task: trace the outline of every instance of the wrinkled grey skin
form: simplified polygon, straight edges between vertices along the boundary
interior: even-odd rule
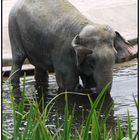
[[[19,81],[21,68],[25,59],[28,58],[31,64],[35,65],[35,78],[37,83],[48,83],[48,72],[55,72],[56,76],[57,83],[60,91],[76,91],[80,90],[79,81],[79,77],[81,77],[83,84],[83,88],[90,89],[96,86],[96,92],[99,93],[104,86],[109,82],[112,81],[112,72],[114,63],[123,59],[131,57],[132,55],[130,51],[130,44],[117,32],[116,32],[108,26],[106,25],[95,24],[82,15],[75,7],[65,0],[19,0],[12,9],[10,13],[9,20],[9,33],[12,50],[13,63],[11,73],[12,76],[11,79],[13,87],[16,88],[19,86]],[[107,92],[109,93],[111,88],[111,84]],[[13,74],[16,70],[17,72]]]

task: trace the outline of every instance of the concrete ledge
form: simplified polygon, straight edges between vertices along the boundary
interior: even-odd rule
[[[26,72],[26,75],[33,75],[34,73],[34,71],[35,67],[33,65],[29,64],[24,64],[22,67],[21,75],[25,74],[23,73]],[[2,76],[7,77],[10,75],[11,67],[12,66],[4,66],[6,67],[2,67]]]

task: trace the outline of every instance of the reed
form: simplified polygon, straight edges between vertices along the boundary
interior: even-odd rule
[[[4,128],[4,124],[3,123],[2,132],[2,136],[3,140],[10,140],[8,139],[15,140],[90,140],[88,139],[95,140],[122,140],[124,137],[122,130],[120,120],[118,115],[117,117],[117,121],[116,132],[113,132],[113,130],[108,130],[106,121],[107,121],[109,113],[110,113],[110,109],[107,110],[107,114],[105,118],[99,121],[100,109],[98,113],[96,111],[97,106],[99,102],[104,96],[105,92],[108,87],[110,83],[107,84],[103,89],[99,95],[94,102],[92,101],[90,97],[89,96],[89,101],[91,105],[91,109],[85,122],[83,122],[79,128],[74,130],[74,134],[72,134],[71,129],[74,116],[75,105],[73,108],[72,112],[69,112],[67,92],[61,94],[53,98],[46,106],[42,103],[42,111],[40,111],[39,106],[39,104],[36,99],[34,100],[29,99],[29,102],[30,106],[28,111],[24,111],[24,102],[26,93],[25,86],[25,77],[27,76],[24,76],[23,85],[23,90],[21,98],[19,105],[16,104],[14,100],[14,96],[12,90],[12,86],[10,86],[10,97],[11,103],[7,102],[4,98],[3,100],[12,110],[12,114],[14,126],[14,130],[12,134],[11,134]],[[53,107],[53,101],[59,96],[63,94],[65,94],[65,98],[64,117],[64,124],[58,128],[57,127],[55,132],[50,131],[49,128],[46,127],[45,123],[49,113]],[[136,140],[138,136],[138,132],[136,132],[136,134],[133,133],[132,128],[131,120],[129,111],[127,111],[128,129],[127,134],[124,136],[132,140]],[[25,126],[24,130],[20,131],[21,126],[23,121],[26,122],[26,126]],[[138,105],[136,100],[134,97],[134,101],[137,108],[138,108]],[[43,97],[41,101],[44,101]]]

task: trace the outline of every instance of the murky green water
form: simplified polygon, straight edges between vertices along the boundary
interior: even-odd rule
[[[126,63],[119,65],[114,68],[114,77],[113,84],[111,92],[111,97],[107,97],[104,102],[102,111],[100,117],[104,117],[105,116],[104,112],[108,107],[110,103],[113,103],[110,114],[109,119],[110,120],[106,123],[108,128],[112,128],[116,127],[116,120],[117,114],[118,114],[121,120],[122,128],[123,126],[124,132],[127,128],[127,108],[130,112],[131,117],[132,121],[133,129],[135,132],[137,129],[137,112],[133,99],[133,94],[137,99],[137,62],[138,61],[134,60],[132,62]],[[69,100],[69,107],[71,111],[75,103],[75,115],[74,119],[73,128],[78,127],[81,123],[86,118],[88,113],[90,109],[90,105],[87,96],[69,94],[71,95],[68,96]],[[61,96],[55,101],[55,104],[53,108],[50,113],[49,117],[46,123],[47,126],[54,130],[54,129],[62,124],[64,120],[64,104],[65,106],[64,98],[65,97]],[[58,94],[57,91],[58,86],[57,86],[54,74],[50,74],[52,75],[49,75],[49,88],[48,92],[44,93],[46,96],[45,95],[45,99],[46,105],[48,101],[49,101]],[[3,103],[3,118],[5,127],[10,131],[8,132],[12,132],[13,128],[13,123],[11,119],[11,110],[7,107],[5,103]],[[33,76],[28,76],[26,79],[26,90],[27,96],[32,98],[32,95],[35,95],[39,92],[35,89],[34,84],[35,86],[35,81]],[[3,98],[7,99],[9,102],[9,86],[7,83],[3,83]]]

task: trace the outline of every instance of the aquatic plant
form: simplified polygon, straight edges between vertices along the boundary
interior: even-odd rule
[[[14,126],[14,130],[12,134],[9,133],[6,129],[3,123],[2,136],[3,140],[10,140],[8,139],[17,140],[70,140],[89,140],[87,139],[96,140],[121,140],[127,137],[128,139],[132,140],[136,140],[138,136],[138,132],[136,132],[136,134],[133,133],[132,128],[131,120],[130,116],[129,111],[127,111],[128,129],[127,134],[123,134],[120,121],[119,116],[117,116],[117,122],[116,131],[110,130],[108,130],[106,125],[107,125],[106,121],[107,121],[110,111],[110,109],[107,110],[107,114],[106,117],[99,121],[100,109],[98,113],[97,113],[96,109],[99,102],[103,97],[104,99],[105,92],[108,87],[110,83],[107,84],[103,89],[94,102],[91,100],[90,96],[88,96],[91,107],[91,109],[86,120],[82,123],[80,127],[74,130],[74,134],[73,135],[71,131],[74,114],[75,107],[74,106],[72,112],[69,112],[68,99],[67,95],[70,94],[66,92],[60,94],[55,97],[45,106],[44,104],[44,100],[43,96],[42,99],[41,112],[40,109],[39,104],[37,100],[35,99],[28,99],[30,106],[27,112],[24,109],[24,102],[26,93],[25,86],[25,77],[24,75],[23,86],[23,91],[21,97],[20,103],[16,104],[14,100],[14,96],[12,90],[12,86],[10,86],[10,97],[11,103],[7,102],[4,98],[3,100],[10,108],[12,110],[12,114]],[[48,115],[53,107],[53,101],[59,96],[63,94],[65,94],[64,120],[64,124],[52,132],[46,125],[46,120],[48,119]],[[23,131],[20,130],[23,121],[26,122],[26,125]],[[134,97],[134,101],[137,108],[138,108],[138,105],[136,100]],[[111,107],[111,103],[109,106]]]

